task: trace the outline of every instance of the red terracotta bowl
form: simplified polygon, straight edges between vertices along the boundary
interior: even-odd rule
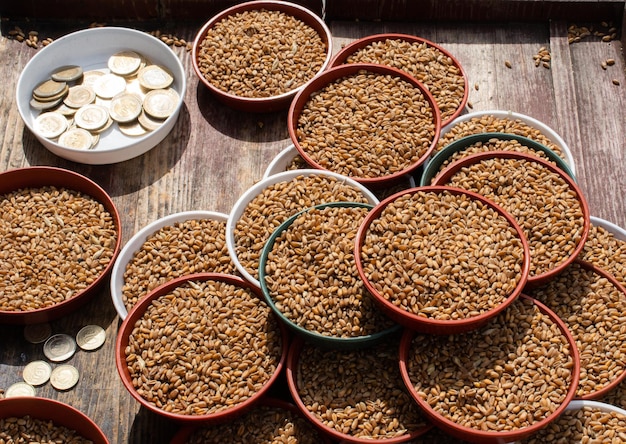
[[[48,307],[25,311],[0,311],[0,322],[11,324],[26,324],[46,322],[62,317],[72,312],[91,299],[100,287],[107,280],[116,258],[119,253],[122,239],[121,224],[119,213],[111,198],[100,186],[90,179],[72,171],[54,167],[35,166],[10,170],[0,173],[0,194],[7,194],[23,188],[39,188],[49,186],[77,191],[87,195],[100,202],[111,215],[115,224],[117,237],[112,257],[109,263],[95,280],[85,288],[77,292],[70,298]]]
[[[530,301],[536,305],[541,313],[545,314],[558,328],[567,341],[570,354],[572,358],[571,380],[563,401],[549,414],[540,420],[526,427],[520,427],[505,431],[487,431],[463,425],[450,419],[442,414],[429,404],[416,390],[409,374],[408,363],[411,358],[411,348],[416,332],[406,329],[401,340],[399,364],[402,376],[406,386],[411,395],[434,425],[450,435],[459,439],[477,443],[510,443],[526,438],[556,419],[567,407],[570,401],[574,398],[579,379],[580,365],[580,357],[573,337],[564,323],[547,307],[529,296],[522,294],[520,300]],[[498,335],[498,331],[486,333],[492,335]],[[486,367],[484,375],[490,370]],[[526,411],[531,416],[533,412]],[[491,328],[485,325],[485,329]],[[472,403],[472,397],[468,402]],[[476,404],[481,405],[479,400]]]
[[[109,444],[108,440],[102,431],[95,422],[86,415],[70,405],[52,399],[37,397],[15,397],[15,398],[0,399],[0,418],[4,419],[14,417],[20,418],[28,415],[32,418],[48,421],[52,421],[55,426],[62,426],[75,431],[84,438],[91,440],[95,444]]]
[[[302,89],[303,85],[299,87],[281,94],[268,97],[258,98],[239,96],[225,91],[212,84],[203,74],[199,65],[198,58],[202,43],[210,29],[217,23],[231,16],[245,12],[259,10],[280,11],[301,21],[318,32],[322,42],[326,44],[326,58],[318,73],[324,71],[329,65],[332,55],[332,35],[324,21],[314,13],[306,8],[294,3],[276,0],[258,0],[241,3],[228,8],[217,14],[207,21],[196,35],[192,50],[192,61],[194,71],[201,83],[207,87],[216,98],[226,105],[235,109],[248,112],[269,112],[287,109],[295,94]]]
[[[354,41],[344,46],[333,58],[330,65],[332,67],[347,63],[348,58],[371,44],[388,40],[394,40],[407,42],[411,44],[423,44],[440,52],[451,59],[452,65],[458,69],[459,73],[463,80],[463,95],[457,108],[450,115],[450,111],[444,112],[443,108],[441,113],[446,115],[442,117],[442,127],[447,125],[464,111],[467,103],[469,94],[468,79],[464,69],[457,58],[451,53],[440,45],[424,38],[412,35],[395,33],[386,33],[382,34],[370,35]],[[411,68],[407,68],[406,71],[411,73]],[[395,66],[396,67],[405,70],[405,67]],[[428,77],[428,73],[424,73],[424,77]],[[427,83],[424,79],[420,81]]]
[[[589,233],[590,225],[590,212],[588,204],[581,189],[574,179],[563,170],[547,161],[532,155],[509,151],[493,151],[489,152],[478,153],[461,159],[449,165],[434,178],[433,185],[445,186],[449,186],[451,177],[463,168],[491,159],[516,159],[531,162],[535,162],[551,172],[559,176],[576,195],[581,208],[583,220],[583,224],[579,239],[571,254],[555,266],[542,273],[534,275],[530,274],[528,280],[528,284],[529,288],[541,285],[560,273],[566,267],[575,260],[582,250]],[[500,205],[506,209],[505,203]]]
[[[346,64],[331,68],[318,75],[304,86],[302,90],[296,95],[291,104],[288,115],[288,130],[292,142],[304,160],[314,168],[332,170],[332,168],[326,168],[312,158],[311,153],[301,146],[298,130],[298,122],[307,103],[317,93],[338,80],[355,76],[363,71],[381,75],[386,75],[401,79],[416,88],[422,93],[432,112],[433,118],[432,122],[434,131],[430,145],[425,152],[414,162],[399,170],[375,177],[360,176],[343,173],[337,170],[333,172],[343,174],[366,186],[377,188],[382,188],[400,181],[404,180],[405,176],[414,172],[426,162],[437,143],[441,129],[441,115],[432,94],[419,82],[413,77],[401,70],[378,64]],[[326,149],[329,155],[333,154],[332,146]],[[336,122],[340,124],[345,122]]]
[[[265,305],[262,293],[258,287],[236,276],[218,273],[199,273],[182,276],[174,279],[154,289],[139,301],[130,311],[120,327],[116,342],[116,368],[124,386],[133,397],[144,407],[150,411],[166,418],[182,424],[192,425],[203,424],[214,424],[227,421],[237,417],[256,404],[268,391],[279,377],[287,357],[289,337],[286,327],[276,319],[276,328],[281,340],[281,354],[273,372],[265,383],[258,390],[242,401],[233,402],[232,406],[212,413],[195,414],[175,413],[166,410],[149,401],[139,393],[133,384],[132,377],[128,368],[125,350],[129,344],[129,338],[135,326],[155,300],[190,282],[201,282],[209,280],[229,284],[239,288],[250,290],[259,300],[261,304]],[[274,316],[268,306],[269,316]],[[176,325],[172,325],[175,333]],[[165,357],[163,362],[168,362]],[[155,361],[155,366],[160,363]],[[203,347],[210,347],[205,344]],[[222,383],[218,380],[218,385]]]
[[[455,188],[439,186],[410,188],[389,197],[376,206],[366,217],[358,230],[355,246],[355,260],[360,275],[366,287],[384,312],[398,323],[415,331],[437,334],[451,334],[465,332],[479,328],[508,307],[519,296],[527,281],[530,264],[530,258],[527,241],[516,221],[500,207],[479,194]],[[382,260],[382,257],[371,258],[364,256],[363,248],[371,226],[379,219],[388,206],[401,197],[423,192],[438,194],[447,193],[454,195],[465,195],[471,200],[476,200],[487,208],[491,208],[506,220],[515,231],[523,249],[523,257],[519,263],[520,271],[516,286],[504,299],[501,303],[488,310],[476,315],[455,319],[439,319],[412,312],[400,306],[399,301],[384,296],[369,276],[364,264],[369,260]],[[401,230],[393,237],[404,236],[405,231]],[[377,281],[384,280],[382,275]]]

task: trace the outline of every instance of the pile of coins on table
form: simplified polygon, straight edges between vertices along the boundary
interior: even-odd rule
[[[88,325],[84,327],[77,333],[75,338],[64,333],[52,334],[51,324],[43,324],[34,324],[26,326],[24,330],[24,336],[27,341],[33,344],[43,344],[43,353],[48,361],[42,360],[33,360],[24,367],[22,376],[23,380],[12,384],[5,393],[5,397],[26,396],[36,396],[36,387],[42,386],[49,381],[56,390],[63,391],[71,389],[79,382],[79,370],[72,365],[64,362],[74,356],[77,346],[86,351],[92,351],[101,347],[105,343],[106,332],[100,325]],[[50,363],[57,364],[54,369]]]
[[[61,146],[77,149],[94,149],[99,140],[100,135],[116,123],[116,127],[125,135],[134,137],[141,136],[158,128],[175,110],[180,96],[171,86],[174,80],[173,76],[162,66],[150,63],[141,55],[133,51],[121,51],[109,57],[106,68],[84,71],[79,65],[64,66],[54,70],[50,78],[35,86],[29,106],[41,112],[34,121],[35,130],[44,137],[54,140]]]

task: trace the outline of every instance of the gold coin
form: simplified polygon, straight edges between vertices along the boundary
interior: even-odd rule
[[[34,127],[37,133],[44,137],[51,139],[59,137],[68,127],[68,123],[65,116],[57,112],[46,112],[38,115],[34,122]]]
[[[114,97],[111,101],[109,109],[110,115],[112,119],[118,122],[129,122],[136,119],[142,111],[142,100],[136,95],[127,93],[123,93]]]
[[[54,109],[54,111],[58,112],[69,118],[73,116],[77,110],[77,108],[74,108],[70,107],[63,103],[59,103],[58,107]]]
[[[73,127],[64,132],[58,139],[58,144],[68,148],[86,150],[92,148],[93,144],[93,138],[92,134],[88,131],[82,128],[77,127]]]
[[[150,116],[143,110],[138,117],[138,121],[146,130],[151,131],[155,130],[161,126],[165,121],[165,119],[156,119]]]
[[[110,99],[118,94],[122,93],[126,87],[126,80],[122,77],[112,73],[108,73],[110,74],[105,74],[97,79],[96,80],[93,86],[95,93],[100,97],[106,99]]]
[[[49,101],[41,101],[33,97],[30,101],[30,106],[35,109],[40,111],[44,111],[52,109],[58,106],[63,101],[63,97],[60,97],[55,100]]]
[[[36,360],[31,362],[24,367],[23,372],[23,377],[24,381],[32,386],[37,386],[45,384],[49,380],[52,370],[51,366],[45,361],[40,360]]]
[[[91,131],[103,128],[107,123],[109,119],[109,112],[107,108],[103,106],[95,104],[89,104],[78,109],[74,116],[75,123],[79,127]]]
[[[27,341],[33,344],[41,343],[48,339],[51,335],[52,329],[50,324],[46,323],[42,323],[38,324],[30,324],[24,327],[24,332],[23,330],[24,337]]]
[[[79,373],[77,369],[73,366],[68,364],[64,364],[55,368],[52,371],[50,378],[51,385],[58,390],[68,390],[76,385],[79,379]]]
[[[140,67],[142,60],[142,56],[133,51],[121,51],[108,58],[107,66],[115,74],[122,76],[127,76],[136,72]]]
[[[151,116],[158,119],[165,119],[173,113],[178,105],[179,97],[178,93],[172,88],[162,89],[149,91],[144,99],[143,106],[145,111]]]
[[[95,91],[90,86],[82,85],[76,85],[69,88],[68,93],[65,97],[64,104],[72,108],[79,108],[85,105],[90,104],[95,100],[96,96]]]
[[[89,351],[96,350],[104,344],[106,337],[106,332],[101,326],[97,325],[87,325],[80,330],[77,334],[76,341],[81,349]]]
[[[159,65],[147,65],[138,72],[137,77],[142,87],[150,90],[157,89],[164,89],[169,87],[173,82],[174,78],[169,72]]]
[[[5,398],[20,397],[28,396],[30,397],[35,396],[36,392],[35,388],[29,384],[25,382],[18,382],[13,384],[6,390],[5,394]]]
[[[57,95],[63,91],[68,85],[64,82],[58,82],[52,79],[48,79],[37,86],[33,91],[33,95],[39,98],[46,98],[53,97]]]
[[[82,67],[75,65],[70,65],[68,66],[60,67],[51,74],[51,78],[56,81],[72,82],[80,79],[83,74],[83,70]]]
[[[43,350],[44,354],[50,361],[57,362],[65,361],[74,355],[76,348],[76,343],[71,336],[64,334],[57,334],[50,337],[44,344]]]
[[[113,119],[111,119],[110,116],[107,120],[107,121],[104,126],[98,129],[89,131],[91,132],[93,136],[100,134],[107,130],[109,128],[110,128],[113,123]]]
[[[65,87],[56,94],[49,96],[39,96],[35,94],[35,92],[34,91],[31,97],[37,101],[41,102],[58,101],[58,99],[63,98],[66,96],[69,90],[69,86],[65,84]]]
[[[89,86],[93,88],[97,80],[105,74],[103,71],[95,70],[91,70],[83,73],[83,75],[82,80],[80,84],[85,86]]]
[[[143,136],[149,132],[141,125],[140,125],[138,121],[133,121],[126,123],[118,123],[118,126],[121,132],[127,136],[136,137]]]

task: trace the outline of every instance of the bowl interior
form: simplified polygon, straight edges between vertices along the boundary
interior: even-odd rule
[[[108,440],[96,423],[85,414],[65,403],[47,398],[35,397],[14,397],[0,400],[0,418],[4,418],[29,416],[40,420],[51,421],[58,426],[62,426],[75,431],[84,438],[91,440],[95,444],[109,444]]]
[[[143,298],[133,307],[124,320],[119,330],[116,342],[116,367],[123,384],[128,391],[142,406],[159,415],[179,423],[195,424],[200,423],[216,423],[223,422],[238,416],[256,404],[268,391],[279,376],[286,360],[288,349],[288,338],[286,329],[281,322],[277,322],[277,326],[280,330],[282,350],[280,359],[274,372],[264,386],[248,398],[232,407],[213,413],[198,415],[189,415],[169,412],[155,406],[139,394],[133,385],[127,365],[125,350],[129,343],[129,337],[138,321],[144,314],[153,301],[170,292],[189,281],[200,281],[213,280],[230,284],[240,288],[250,289],[264,303],[263,296],[257,287],[236,276],[217,273],[199,273],[182,276],[171,280],[155,289]]]
[[[543,152],[549,160],[557,164],[558,167],[575,180],[573,173],[567,162],[546,146],[526,137],[505,133],[481,133],[464,137],[451,143],[435,154],[428,162],[420,180],[420,185],[425,186],[430,185],[432,180],[438,173],[445,161],[453,155],[466,149],[472,145],[479,142],[487,142],[492,139],[507,140],[512,140],[517,141],[522,145],[537,151]]]
[[[159,219],[147,225],[134,235],[123,247],[112,269],[110,283],[110,290],[113,303],[116,310],[119,316],[122,320],[127,316],[128,311],[123,301],[123,296],[122,291],[124,284],[124,275],[127,266],[135,254],[141,247],[149,236],[164,227],[173,225],[177,223],[195,219],[211,219],[226,222],[229,215],[211,211],[199,211],[192,211],[177,213]]]
[[[96,289],[108,276],[120,251],[122,234],[120,215],[110,196],[100,186],[90,179],[72,171],[54,167],[25,167],[0,173],[0,193],[4,194],[12,192],[22,188],[38,188],[48,186],[71,189],[86,194],[100,202],[111,215],[115,224],[117,238],[112,258],[110,262],[100,275],[85,289],[76,293],[73,297],[49,307],[28,311],[0,311],[0,319],[5,322],[13,324],[35,323],[46,322],[63,316],[74,310],[88,300],[93,294]]]
[[[521,293],[527,282],[530,265],[529,246],[520,226],[510,215],[492,202],[481,195],[456,188],[441,186],[430,186],[405,190],[389,197],[376,206],[366,217],[359,229],[355,245],[355,258],[359,272],[365,285],[385,313],[397,322],[408,328],[422,332],[438,334],[449,334],[465,332],[478,328],[508,307]],[[475,316],[453,320],[442,320],[430,318],[412,313],[395,304],[383,296],[369,279],[364,268],[364,261],[362,255],[364,242],[371,224],[385,211],[387,206],[399,198],[417,192],[450,193],[454,195],[465,195],[482,203],[487,207],[494,209],[499,214],[506,219],[510,226],[515,229],[522,245],[524,253],[519,280],[514,290],[506,298],[503,302],[492,309]]]
[[[186,75],[181,62],[175,53],[162,41],[144,32],[128,28],[112,27],[101,27],[82,30],[63,36],[41,50],[27,63],[18,80],[16,94],[18,109],[26,125],[43,145],[57,155],[74,161],[90,164],[105,164],[126,160],[141,154],[158,144],[171,130],[182,106],[186,87]],[[39,83],[49,78],[51,73],[59,67],[66,65],[80,65],[84,71],[106,69],[108,58],[117,52],[130,49],[145,57],[152,63],[165,67],[175,79],[171,86],[180,96],[175,110],[158,129],[137,137],[127,136],[117,129],[115,124],[101,134],[98,144],[93,150],[82,150],[64,147],[53,140],[40,136],[34,128],[34,121],[39,112],[30,106],[32,91]]]

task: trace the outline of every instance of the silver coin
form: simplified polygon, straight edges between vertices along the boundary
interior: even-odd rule
[[[17,397],[30,396],[35,396],[36,392],[35,388],[29,384],[25,382],[18,382],[13,384],[6,390],[5,394],[5,398]]]
[[[36,360],[38,361],[33,361],[26,365],[23,370],[23,378],[25,382],[33,386],[37,386],[45,384],[50,378],[52,370],[51,366],[47,362],[40,360]]]
[[[57,362],[65,361],[74,355],[76,348],[76,342],[71,336],[64,334],[57,334],[50,337],[44,344],[43,350],[45,355],[50,361]]]
[[[68,364],[64,364],[55,368],[52,372],[50,378],[51,385],[58,390],[68,390],[76,385],[79,379],[79,373],[77,369],[73,366]]]
[[[106,333],[104,329],[98,325],[87,325],[80,330],[77,334],[76,341],[79,347],[84,350],[89,351],[96,350],[104,344],[106,337]]]

